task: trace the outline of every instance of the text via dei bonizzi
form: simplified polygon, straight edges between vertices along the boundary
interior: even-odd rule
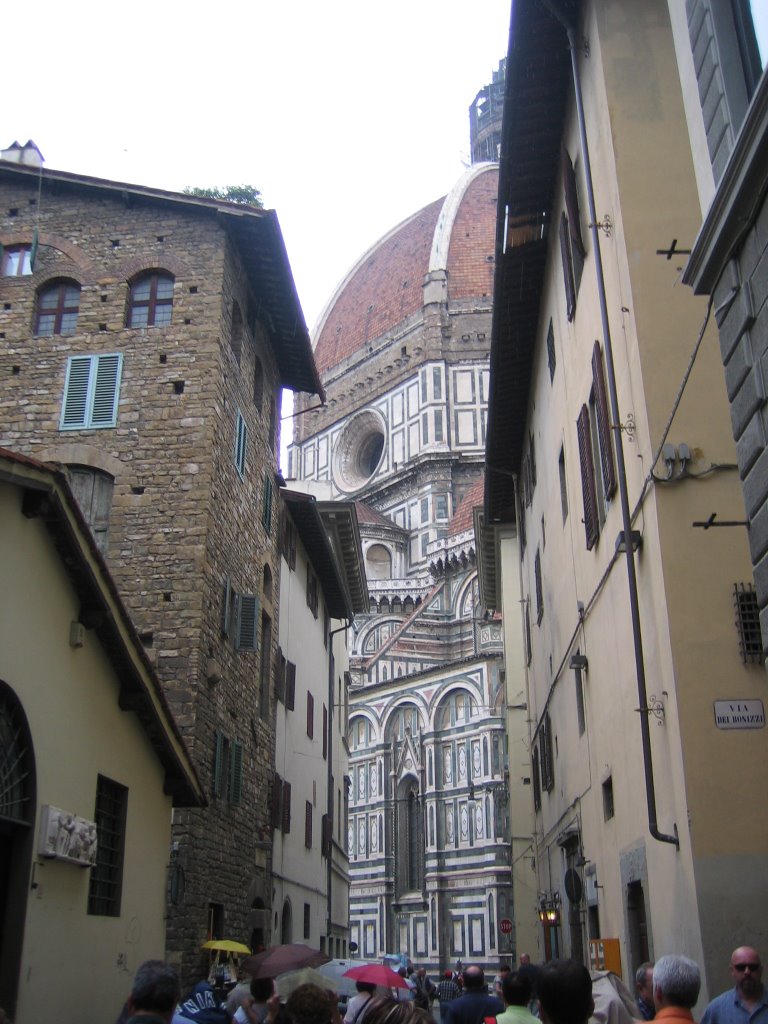
[[[756,699],[749,699],[745,700],[722,700],[714,702],[715,725],[721,729],[740,729],[765,728],[765,714],[762,700]]]

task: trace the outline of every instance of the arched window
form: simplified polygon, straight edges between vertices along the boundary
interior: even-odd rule
[[[267,601],[271,602],[273,593],[272,574],[269,565],[265,564],[263,571],[263,585],[262,589],[264,598]]]
[[[131,283],[128,316],[128,327],[137,328],[166,325],[171,322],[172,314],[174,279],[171,275],[156,271],[141,275]]]
[[[419,725],[419,712],[415,704],[407,703],[398,707],[393,713],[389,720],[387,730],[387,738],[390,739],[394,738],[403,740],[408,729],[413,737],[416,735]]]
[[[230,341],[231,347],[239,365],[241,357],[243,334],[243,320],[239,304],[233,301]]]
[[[64,280],[47,285],[39,290],[37,298],[37,309],[35,331],[36,336],[66,335],[75,333],[79,314],[80,286],[76,281]]]
[[[367,579],[372,580],[383,580],[390,579],[392,575],[392,560],[390,551],[383,545],[379,544],[373,544],[368,548],[365,557]]]
[[[31,245],[17,245],[7,247],[3,249],[2,258],[2,276],[24,276],[31,275],[33,271],[31,257]]]
[[[477,717],[478,709],[474,698],[467,690],[459,690],[453,692],[441,702],[437,717],[437,726],[438,730],[449,729],[454,726],[468,724],[471,718]]]

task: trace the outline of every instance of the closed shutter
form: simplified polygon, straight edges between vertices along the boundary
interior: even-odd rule
[[[240,595],[237,601],[237,618],[236,649],[243,651],[255,651],[257,647],[257,626],[259,606],[259,601],[257,595]]]
[[[542,580],[540,552],[537,550],[534,563],[535,583],[537,614],[537,624],[541,623],[544,614],[543,601],[543,593]]]
[[[559,232],[563,272],[566,296],[566,309],[568,321],[572,321],[575,314],[576,298],[573,265],[570,243],[570,235],[567,215],[562,212]]]
[[[581,233],[578,198],[574,168],[567,150],[565,146],[561,146],[561,159],[564,193],[572,245],[581,257],[585,257],[585,248]]]
[[[307,801],[305,804],[305,848],[312,849],[313,817],[313,810],[311,802]]]
[[[328,751],[328,708],[323,704],[322,713],[322,723],[323,735],[322,739],[323,749],[323,758],[326,759]]]
[[[224,579],[221,612],[221,619],[220,626],[222,635],[226,637],[229,636],[230,627],[231,605],[233,595],[230,578],[228,576]]]
[[[277,662],[275,683],[277,700],[284,702],[285,696],[286,660],[281,648],[278,647],[276,658]]]
[[[291,784],[286,781],[283,782],[282,805],[282,832],[286,834],[290,834],[291,824]]]
[[[271,823],[273,828],[280,828],[282,819],[282,805],[283,781],[279,775],[275,774],[273,778],[272,794]]]
[[[311,739],[313,738],[314,730],[314,699],[312,694],[308,692],[307,695],[307,736]]]
[[[540,775],[539,752],[538,747],[534,748],[532,769],[533,777],[533,788],[534,810],[537,811],[541,808],[541,780]]]
[[[219,798],[223,796],[224,784],[224,777],[226,749],[226,739],[223,733],[217,730],[215,734],[214,766],[212,791],[214,797]]]
[[[107,427],[114,426],[116,422],[118,396],[122,358],[119,354],[96,356],[96,368],[92,412],[90,425],[94,427]]]
[[[599,533],[599,525],[591,439],[591,433],[588,406],[584,404],[580,412],[577,422],[578,443],[581,473],[586,546],[590,551],[597,541]]]
[[[238,410],[236,421],[235,458],[235,466],[240,477],[243,478],[245,473],[245,469],[247,438],[247,426],[242,415]]]
[[[289,661],[286,664],[285,697],[285,702],[287,710],[294,710],[295,704],[296,665]]]
[[[230,804],[237,805],[241,804],[242,788],[242,778],[243,748],[241,743],[237,741],[233,741],[231,745],[229,771],[229,792],[228,797]]]
[[[609,409],[608,404],[602,351],[599,342],[595,341],[593,350],[592,365],[595,405],[599,438],[601,463],[605,498],[610,498],[616,489],[616,476],[614,462]]]
[[[69,358],[66,378],[64,399],[60,426],[63,430],[86,426],[86,417],[92,358],[87,356],[78,356]]]

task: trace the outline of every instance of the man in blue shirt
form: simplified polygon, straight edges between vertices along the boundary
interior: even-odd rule
[[[701,1024],[768,1024],[768,1001],[762,981],[762,966],[759,954],[755,949],[745,946],[734,950],[730,963],[730,972],[735,982],[735,987],[715,998],[707,1007],[702,1017]]]

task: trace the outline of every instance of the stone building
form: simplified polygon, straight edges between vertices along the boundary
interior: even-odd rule
[[[702,1002],[726,987],[730,951],[739,944],[765,945],[768,826],[742,785],[745,778],[760,789],[768,776],[765,736],[765,672],[749,606],[751,569],[737,461],[713,317],[742,316],[745,307],[714,308],[681,285],[686,243],[699,229],[702,132],[693,136],[685,88],[693,59],[683,7],[700,29],[697,8],[735,9],[737,5],[625,0],[516,0],[513,8],[501,166],[484,517],[498,569],[506,542],[497,532],[518,533],[521,556],[484,577],[483,600],[493,608],[523,598],[531,747],[538,905],[525,910],[541,921],[539,953],[610,965],[630,983],[639,964],[670,950],[689,955],[702,966]],[[699,66],[709,61],[705,46],[695,54]]]
[[[331,497],[356,502],[368,581],[369,609],[355,619],[351,640],[349,857],[351,881],[350,938],[365,959],[399,951],[434,970],[460,959],[496,964],[500,956],[515,957],[517,936],[507,926],[513,915],[507,734],[508,687],[521,693],[521,679],[505,680],[501,619],[486,613],[478,592],[473,513],[482,500],[498,166],[478,162],[463,175],[450,194],[412,215],[374,244],[353,266],[322,313],[314,335],[315,358],[327,393],[327,406],[317,410],[301,399],[288,476],[326,487]]]
[[[168,955],[182,965],[185,982],[201,974],[200,946],[208,937],[269,938],[271,820],[269,803],[274,757],[274,689],[272,684],[279,608],[277,461],[281,387],[322,394],[275,213],[46,169],[27,163],[29,146],[12,148],[0,164],[0,367],[0,441],[10,448],[67,467],[73,487],[137,627],[195,763],[208,798],[207,809],[175,812],[173,849],[169,853]]]

